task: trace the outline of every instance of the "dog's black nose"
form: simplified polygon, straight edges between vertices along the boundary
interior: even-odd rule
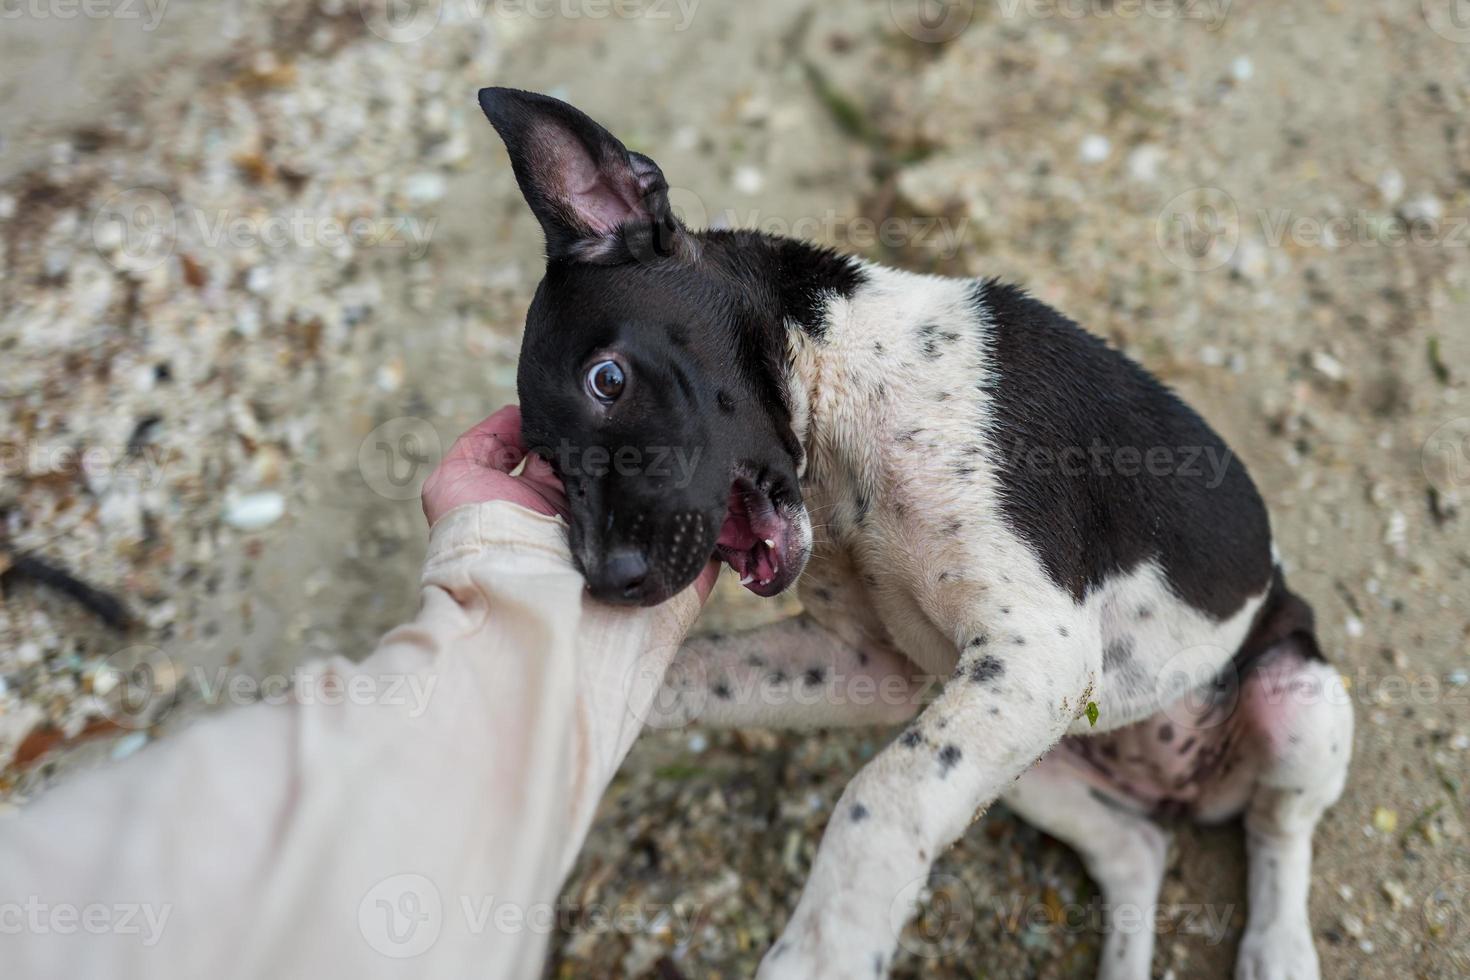
[[[648,570],[646,555],[637,549],[621,547],[609,552],[598,571],[588,577],[589,589],[597,598],[612,602],[638,601],[644,593]]]

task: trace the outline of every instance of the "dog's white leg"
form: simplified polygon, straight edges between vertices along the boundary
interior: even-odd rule
[[[1258,670],[1242,687],[1241,706],[1260,752],[1258,781],[1245,813],[1248,859],[1248,921],[1237,956],[1237,980],[1315,980],[1319,975],[1308,912],[1313,830],[1322,814],[1339,797],[1345,784],[1353,732],[1353,715],[1350,700],[1336,671],[1320,661],[1309,661],[1289,651]]]
[[[965,643],[959,664],[940,695],[903,734],[864,767],[847,787],[829,821],[805,889],[781,937],[763,959],[758,975],[765,980],[870,977],[887,973],[901,927],[913,913],[914,884],[927,876],[932,861],[1023,771],[1047,751],[1084,710],[1101,667],[1098,646],[1067,625],[1076,612],[1061,608],[1018,614],[1007,622],[1030,624],[990,636],[978,628]]]
[[[692,638],[678,653],[666,674],[649,723],[659,728],[694,723],[725,727],[767,727],[798,728],[874,724],[900,725],[918,712],[925,686],[917,668],[901,655],[879,644],[851,645],[804,614],[743,632]]]
[[[1149,980],[1155,939],[1152,926],[1165,867],[1168,839],[1164,831],[1145,816],[1130,809],[1127,801],[1116,800],[1087,785],[1083,778],[1064,761],[1051,756],[1025,774],[1002,798],[1005,803],[1028,823],[1068,844],[1078,853],[1101,892],[1109,916],[1097,973],[1100,980]]]

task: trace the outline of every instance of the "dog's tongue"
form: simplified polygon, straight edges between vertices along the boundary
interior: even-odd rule
[[[751,591],[759,591],[762,585],[775,579],[779,571],[784,539],[784,526],[763,495],[734,486],[731,491],[726,517],[716,543],[717,552],[737,573]]]

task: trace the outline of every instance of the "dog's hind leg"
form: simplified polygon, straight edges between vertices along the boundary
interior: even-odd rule
[[[1149,980],[1154,946],[1155,909],[1165,869],[1168,838],[1165,832],[1130,804],[1089,785],[1062,755],[1054,753],[1023,775],[1002,798],[1006,805],[1031,825],[1068,844],[1078,853],[1101,893],[1108,916],[1097,976],[1103,980]]]
[[[1345,784],[1353,734],[1353,714],[1350,699],[1336,670],[1287,642],[1275,648],[1241,687],[1239,712],[1250,737],[1247,750],[1255,756],[1255,783],[1244,813],[1248,858],[1248,921],[1237,955],[1237,980],[1316,980],[1319,974],[1308,913],[1313,830],[1326,809],[1340,796]]]
[[[658,728],[694,723],[723,727],[764,727],[795,728],[904,723],[920,709],[925,686],[917,668],[901,655],[880,644],[854,645],[843,640],[804,614],[768,625],[731,634],[713,634],[690,639],[676,656],[665,675],[648,723]]]

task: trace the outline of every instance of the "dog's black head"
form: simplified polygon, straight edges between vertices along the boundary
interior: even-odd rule
[[[689,586],[713,554],[725,559],[756,594],[774,595],[796,580],[810,551],[810,528],[797,483],[802,451],[791,427],[784,386],[785,334],[772,242],[755,237],[695,233],[683,227],[670,209],[665,179],[654,161],[633,152],[579,110],[550,97],[489,87],[478,94],[483,110],[505,142],[522,192],[546,233],[547,268],[528,313],[517,378],[526,443],[547,457],[566,486],[572,513],[571,547],[593,595],[612,602],[653,605]]]

